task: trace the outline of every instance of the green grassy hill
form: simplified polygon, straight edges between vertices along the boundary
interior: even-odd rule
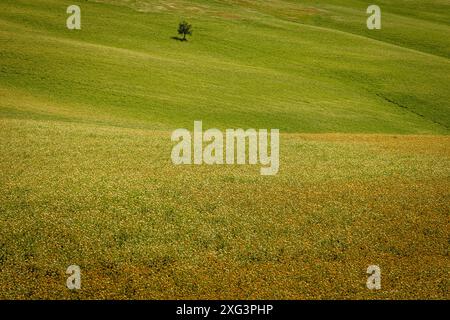
[[[1,1],[0,8],[1,71],[0,75],[1,115],[7,117],[58,119],[112,124],[122,126],[166,129],[192,125],[192,120],[201,119],[209,126],[278,128],[285,132],[436,133],[447,133],[450,124],[449,89],[450,72],[449,5],[438,1],[382,1],[383,30],[370,32],[366,27],[365,3],[361,1],[328,1],[326,5],[308,1],[181,1],[76,1],[82,8],[82,31],[70,31],[65,28],[66,7],[74,1]],[[170,38],[176,35],[177,23],[185,17],[194,25],[195,33],[191,41],[183,44]]]
[[[366,1],[144,0],[61,1],[57,0],[0,0],[0,299],[183,299],[345,299],[450,299],[448,278],[450,190],[450,4],[443,0],[377,0],[383,11],[382,30],[369,32],[366,27]],[[280,170],[276,176],[260,176],[260,165],[173,166],[171,159],[171,130],[182,127],[192,129],[194,120],[202,120],[204,128],[280,128]],[[79,3],[82,11],[82,31],[69,31],[66,27],[66,6]],[[66,268],[74,263],[82,269],[82,290],[66,289]],[[378,264],[382,271],[382,290],[370,291],[366,287],[368,265]],[[187,43],[174,40],[178,24],[184,18],[194,25],[194,35]]]

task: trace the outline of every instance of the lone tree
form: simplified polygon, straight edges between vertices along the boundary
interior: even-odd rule
[[[183,39],[181,40],[185,41],[187,40],[186,37],[186,35],[192,35],[193,30],[192,29],[192,25],[188,23],[185,21],[184,21],[180,23],[178,29],[178,33],[179,35],[183,35]]]

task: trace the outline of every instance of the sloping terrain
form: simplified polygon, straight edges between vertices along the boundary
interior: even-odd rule
[[[170,129],[191,124],[196,119],[204,120],[207,126],[277,128],[285,132],[431,133],[448,133],[450,92],[448,88],[450,65],[448,57],[449,45],[448,5],[442,4],[423,17],[417,12],[409,14],[414,6],[409,0],[402,17],[398,4],[387,3],[383,9],[383,30],[369,32],[365,24],[365,9],[361,1],[339,6],[336,1],[325,5],[279,1],[120,1],[82,2],[82,31],[69,31],[65,26],[67,1],[3,1],[1,5],[0,33],[2,58],[0,84],[2,95],[2,115],[9,117],[28,117],[94,122],[133,127]],[[193,40],[184,43],[171,39],[176,33],[177,22],[183,18],[189,19],[195,28]]]
[[[314,298],[393,299],[449,299],[450,125],[450,4],[445,0],[377,1],[382,9],[382,30],[368,31],[365,1],[147,0],[58,1],[54,0],[1,0],[0,13],[0,299],[183,299],[310,299]],[[193,120],[202,120],[205,128],[280,128],[280,172],[274,176],[260,176],[258,166],[174,166],[170,160],[172,129],[184,127],[193,130]],[[66,7],[73,4],[81,6],[82,31],[66,29]],[[74,263],[82,269],[82,290],[66,289],[66,268]],[[370,291],[366,287],[368,265],[379,265],[382,272],[382,290]],[[194,34],[186,43],[174,39],[179,21],[185,19],[194,25]]]

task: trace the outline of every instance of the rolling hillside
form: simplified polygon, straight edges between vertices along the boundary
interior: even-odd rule
[[[1,69],[2,115],[9,117],[55,119],[112,124],[121,126],[165,129],[189,125],[196,119],[202,119],[207,125],[221,127],[274,127],[286,132],[432,133],[448,133],[450,121],[448,84],[450,80],[448,6],[443,2],[437,7],[433,1],[426,7],[422,1],[405,1],[404,17],[398,1],[384,1],[383,29],[379,31],[366,30],[364,2],[332,1],[327,5],[290,1],[253,1],[82,1],[82,31],[69,31],[65,27],[67,1],[1,1]],[[175,41],[177,22],[183,18],[190,20],[196,30],[194,36],[188,44]],[[423,3],[411,14],[417,3]],[[420,16],[420,10],[431,10]]]
[[[450,125],[450,2],[443,0],[377,0],[382,10],[382,30],[370,31],[366,29],[366,2],[353,0],[306,1],[206,0],[101,0],[97,1],[35,0],[0,0],[0,299],[425,299],[449,299]],[[257,165],[174,166],[171,161],[171,131],[177,128],[193,129],[193,120],[202,120],[204,128],[280,128],[280,172],[274,176],[261,176]],[[75,264],[82,269],[82,290],[66,289],[66,267]],[[66,8],[75,3],[81,7],[82,30],[66,29]],[[367,290],[367,266],[376,264],[382,269],[382,290]],[[185,19],[192,23],[195,34],[186,42],[174,40],[179,21]]]

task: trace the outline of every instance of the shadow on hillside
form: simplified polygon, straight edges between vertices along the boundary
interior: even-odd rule
[[[172,36],[171,39],[178,41],[184,42],[188,40],[186,39],[184,39],[176,36]]]

